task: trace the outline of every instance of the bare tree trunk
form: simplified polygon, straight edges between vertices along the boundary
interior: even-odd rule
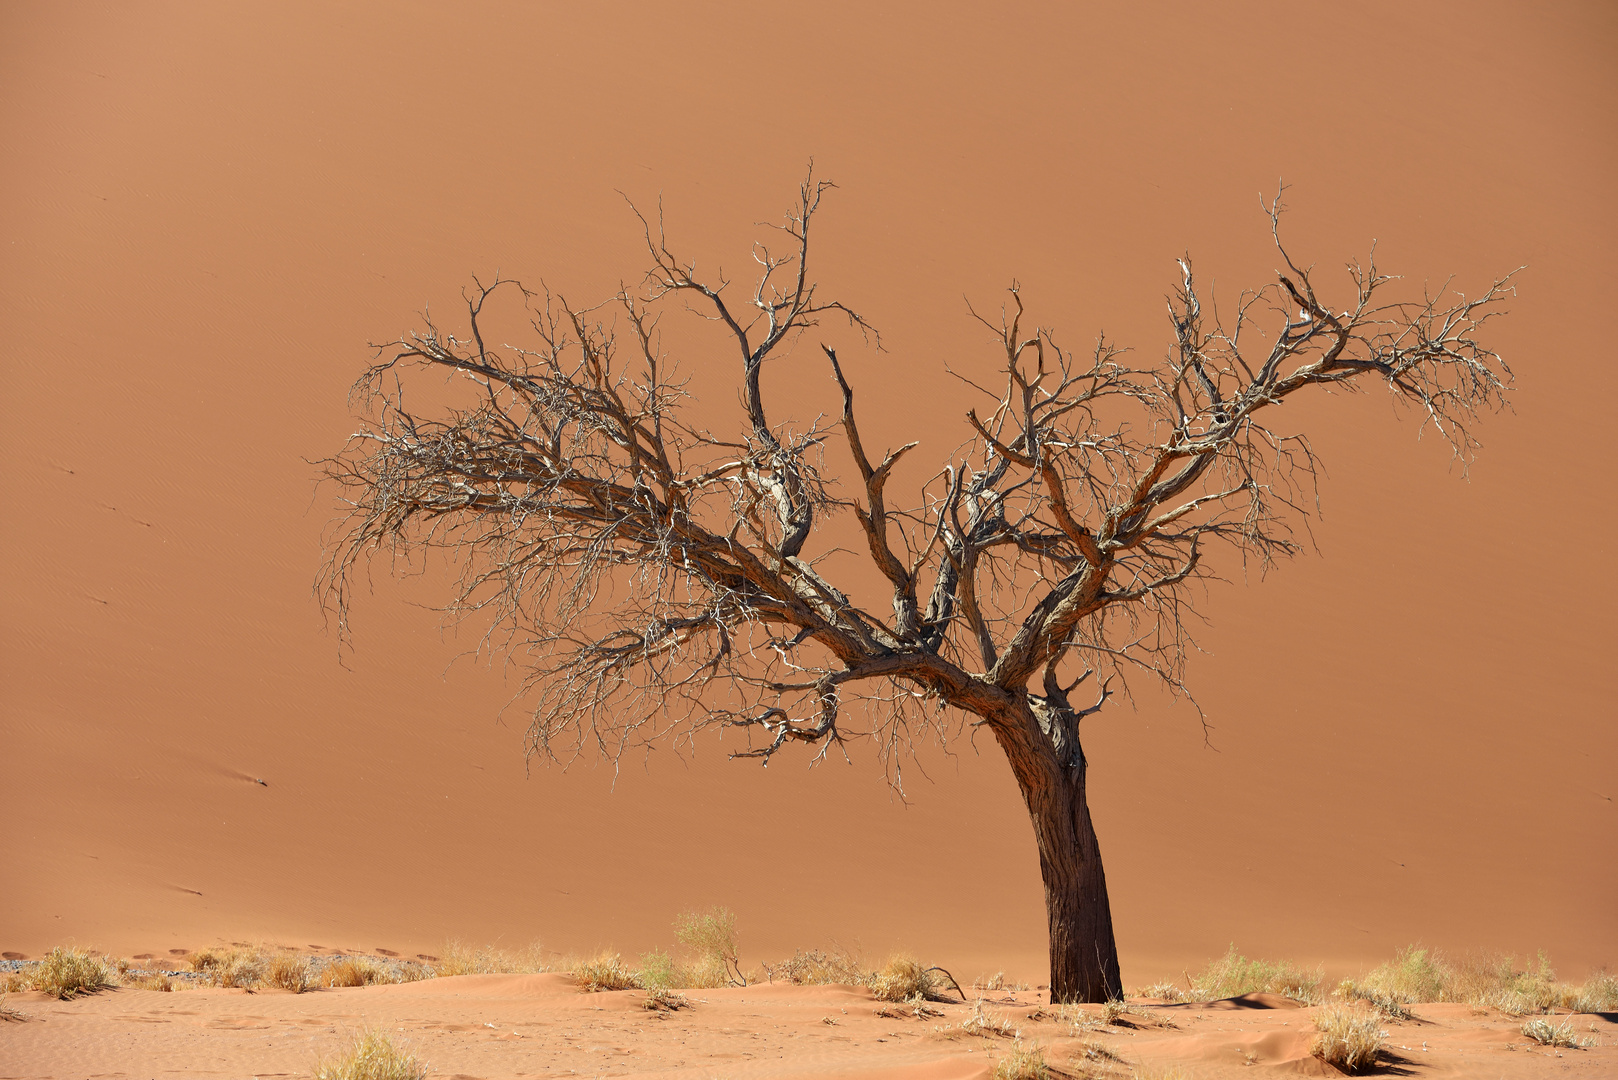
[[[1078,717],[1063,702],[1053,707],[1034,697],[1022,729],[1030,738],[1000,737],[1028,808],[1036,839],[1047,904],[1050,957],[1050,1000],[1054,1002],[1101,1002],[1122,996],[1121,976],[1100,849],[1086,800],[1086,762],[1078,741]]]

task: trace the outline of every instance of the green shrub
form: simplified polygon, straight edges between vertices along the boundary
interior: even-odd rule
[[[688,912],[676,918],[675,927],[677,941],[697,957],[691,968],[693,984],[707,987],[729,985],[746,986],[748,980],[740,969],[735,914],[723,907],[714,907],[702,912]]]

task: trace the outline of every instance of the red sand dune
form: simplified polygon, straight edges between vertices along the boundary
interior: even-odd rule
[[[1210,591],[1192,682],[1214,727],[1208,747],[1191,709],[1146,694],[1087,723],[1092,792],[1129,986],[1181,972],[1225,948],[1354,970],[1406,943],[1548,952],[1570,978],[1618,960],[1618,731],[1612,723],[1614,558],[1607,467],[1615,373],[1608,336],[1618,15],[1609,5],[1367,3],[1303,9],[1261,4],[1046,5],[1009,14],[940,5],[406,7],[293,5],[9,5],[0,10],[0,325],[5,326],[0,704],[5,763],[0,949],[32,956],[61,941],[134,954],[237,938],[414,953],[459,939],[635,951],[669,942],[675,912],[718,902],[738,911],[748,962],[837,939],[877,956],[902,947],[962,969],[1043,977],[1044,917],[1032,841],[1013,782],[993,751],[927,755],[897,802],[872,767],[727,764],[716,744],[625,770],[524,771],[514,679],[464,654],[477,631],[440,631],[435,580],[378,581],[344,656],[309,593],[330,508],[310,466],[352,430],[344,395],[375,342],[400,334],[425,305],[448,321],[472,273],[541,279],[580,302],[639,272],[636,227],[619,193],[666,208],[671,237],[705,266],[744,267],[755,221],[776,219],[809,159],[842,186],[822,217],[819,280],[883,328],[886,354],[842,342],[877,446],[919,438],[930,467],[962,440],[961,399],[940,371],[994,362],[960,297],[992,306],[1015,276],[1035,317],[1081,347],[1099,331],[1154,357],[1168,340],[1161,302],[1183,251],[1227,300],[1274,270],[1259,198],[1286,177],[1294,252],[1329,269],[1370,247],[1387,270],[1472,291],[1524,263],[1520,295],[1491,338],[1519,374],[1514,414],[1489,417],[1469,482],[1376,395],[1321,401],[1300,415],[1328,466],[1318,555]],[[706,417],[726,416],[729,355],[692,347]],[[820,369],[780,378],[806,419],[836,403]],[[439,989],[377,990],[378,1003]],[[83,1008],[121,1011],[125,994]]]

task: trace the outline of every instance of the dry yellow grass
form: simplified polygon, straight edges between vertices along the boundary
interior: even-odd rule
[[[941,1035],[952,1036],[958,1034],[987,1037],[1018,1038],[1021,1034],[1007,1017],[987,1010],[985,999],[980,996],[975,1000],[972,1013],[953,1028],[947,1027],[938,1029]]]
[[[397,981],[377,962],[369,957],[361,956],[352,956],[336,959],[322,969],[319,977],[321,985],[334,988],[359,987]]]
[[[643,988],[635,973],[626,966],[617,954],[602,954],[594,959],[575,965],[572,973],[584,992],[614,991]]]
[[[254,989],[262,983],[270,959],[258,950],[246,947],[217,948],[208,947],[191,954],[188,960],[193,971],[203,975],[215,986]]]
[[[1403,999],[1388,991],[1347,979],[1343,979],[1334,991],[1334,996],[1348,1002],[1357,1002],[1370,1007],[1388,1020],[1407,1021],[1413,1018]]]
[[[993,1074],[993,1080],[1050,1080],[1052,1073],[1047,1063],[1045,1049],[1037,1044],[1026,1044],[1018,1037],[1005,1055],[997,1061]]]
[[[1358,1073],[1374,1067],[1382,1048],[1381,1017],[1374,1012],[1352,1009],[1338,1004],[1322,1008],[1313,1018],[1317,1033],[1311,1045],[1311,1053],[1325,1062],[1351,1073]]]
[[[315,1080],[424,1080],[428,1073],[428,1066],[396,1043],[387,1033],[377,1029],[365,1029],[351,1036],[345,1049],[336,1059],[322,1060],[315,1070]]]
[[[51,950],[27,975],[26,988],[49,994],[58,998],[67,999],[79,994],[97,991],[114,985],[113,972],[106,959],[78,949],[58,947]]]
[[[1392,1016],[1398,1016],[1397,1005],[1426,1002],[1461,1002],[1518,1015],[1556,1011],[1595,1012],[1618,1008],[1618,979],[1602,971],[1579,986],[1558,982],[1547,956],[1541,953],[1533,963],[1520,963],[1508,954],[1472,952],[1453,959],[1426,949],[1409,946],[1359,980],[1347,980],[1338,988],[1339,997],[1364,1000]]]
[[[892,959],[881,969],[869,976],[869,987],[878,999],[893,1002],[908,1002],[916,999],[941,1001],[946,999],[942,990],[951,985],[958,991],[959,987],[943,968],[925,966],[911,956],[899,956]]]
[[[653,987],[648,989],[645,997],[642,1002],[642,1008],[649,1011],[673,1011],[690,1006],[690,1001],[684,994],[662,987]]]
[[[1178,1000],[1218,1000],[1256,993],[1274,994],[1287,997],[1309,1004],[1319,1004],[1323,999],[1321,987],[1324,977],[1323,970],[1310,971],[1285,961],[1276,962],[1248,958],[1240,954],[1233,943],[1224,956],[1212,962],[1192,980],[1192,989]]]
[[[1594,1038],[1584,1038],[1575,1034],[1571,1020],[1565,1020],[1559,1024],[1543,1017],[1531,1019],[1521,1026],[1521,1034],[1546,1046],[1585,1049],[1597,1044]]]
[[[28,1014],[9,1005],[6,1001],[6,993],[0,992],[0,1021],[11,1022],[21,1022],[31,1018]]]
[[[312,976],[309,962],[305,957],[288,955],[278,955],[269,960],[264,975],[264,982],[269,986],[301,994],[312,987]]]
[[[762,970],[766,979],[800,985],[824,985],[837,984],[866,985],[873,976],[861,966],[857,955],[844,951],[799,950],[789,959],[773,965],[764,965]]]
[[[445,943],[440,957],[432,962],[432,969],[437,976],[446,977],[469,974],[538,974],[566,968],[567,964],[557,965],[549,962],[539,942],[535,942],[523,949],[510,951],[488,946],[474,950],[455,939]]]

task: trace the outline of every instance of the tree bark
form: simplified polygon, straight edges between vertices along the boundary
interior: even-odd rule
[[[1122,996],[1121,975],[1100,849],[1086,800],[1086,762],[1078,741],[1078,717],[1063,703],[1048,708],[1042,699],[1033,698],[1017,737],[996,733],[1018,780],[1033,825],[1045,891],[1049,929],[1051,1002],[1101,1002]]]

